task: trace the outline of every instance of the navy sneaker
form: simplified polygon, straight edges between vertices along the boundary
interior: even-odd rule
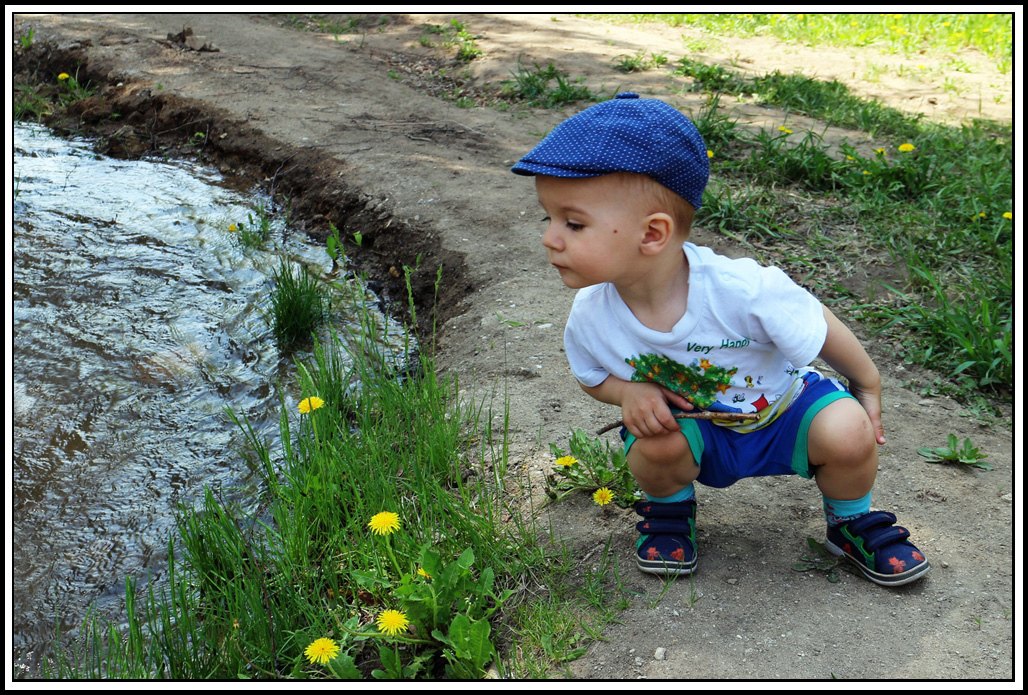
[[[930,565],[924,556],[908,539],[910,534],[907,529],[894,525],[897,519],[894,514],[883,511],[873,511],[837,525],[828,527],[825,547],[831,554],[849,559],[865,577],[881,585],[892,586],[902,585],[923,577],[930,569]]]
[[[636,504],[635,511],[644,518],[635,526],[640,533],[637,549],[637,564],[640,570],[647,573],[667,575],[690,575],[698,565],[695,542],[695,518],[696,502],[694,498],[683,502],[663,503],[643,501]]]

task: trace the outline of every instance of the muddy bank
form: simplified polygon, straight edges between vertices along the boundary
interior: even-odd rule
[[[119,158],[193,159],[212,164],[238,184],[266,192],[295,226],[322,243],[335,226],[355,271],[368,277],[371,288],[385,300],[391,313],[406,321],[410,319],[405,266],[408,270],[420,335],[431,335],[434,320],[443,323],[459,313],[463,298],[475,289],[467,276],[464,254],[443,248],[439,239],[424,225],[397,217],[388,201],[367,194],[341,174],[338,160],[319,152],[270,139],[261,129],[205,101],[186,98],[119,74],[109,61],[90,59],[89,41],[59,46],[45,41],[15,55],[14,68],[17,83],[33,85],[74,65],[80,84],[100,85],[95,95],[75,102],[43,119],[47,125],[66,135],[92,138],[98,153]],[[437,272],[447,281],[437,283]]]

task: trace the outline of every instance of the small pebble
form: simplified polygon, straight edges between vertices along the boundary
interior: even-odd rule
[[[666,655],[666,649],[662,647],[657,647],[654,654],[654,659],[660,661],[664,660]]]

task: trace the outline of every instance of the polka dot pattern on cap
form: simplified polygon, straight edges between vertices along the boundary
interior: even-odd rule
[[[706,147],[695,125],[674,107],[657,99],[640,99],[636,93],[620,93],[613,99],[593,106],[563,121],[510,170],[519,175],[546,175],[569,178],[582,178],[622,172],[647,175],[681,196],[698,210],[709,175],[709,161]]]

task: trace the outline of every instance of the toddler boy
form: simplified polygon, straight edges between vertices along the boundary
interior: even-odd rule
[[[883,585],[902,585],[924,576],[931,567],[890,512],[869,510],[878,461],[877,444],[883,444],[880,374],[854,335],[819,301],[776,268],[764,268],[751,259],[729,259],[688,242],[694,211],[700,207],[709,172],[708,153],[699,132],[687,118],[665,102],[625,92],[565,120],[511,169],[516,174],[535,176],[538,198],[547,215],[543,246],[566,286],[578,289],[565,330],[565,348],[573,373],[589,396],[622,407],[627,462],[646,499],[639,503],[637,564],[644,573],[688,575],[697,567],[694,481],[724,488],[745,477],[795,474],[814,479],[822,494],[827,523],[826,549],[853,562],[868,579]],[[690,411],[757,414],[756,420],[694,419],[679,417]],[[848,388],[806,366],[818,356],[848,380]]]

